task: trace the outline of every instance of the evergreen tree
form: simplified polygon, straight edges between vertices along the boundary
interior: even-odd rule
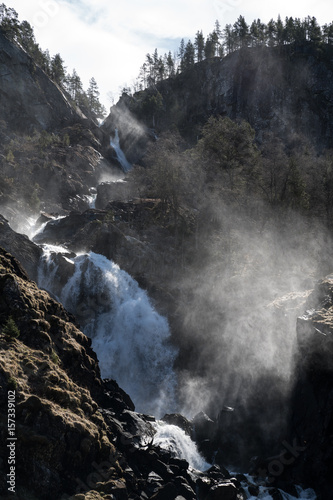
[[[248,42],[249,38],[249,27],[246,22],[244,17],[243,16],[239,16],[239,17],[233,26],[236,39],[238,42],[238,46],[241,47],[246,46]]]
[[[19,337],[20,336],[20,332],[13,318],[10,316],[4,325],[2,329],[2,334],[3,334],[9,339],[14,339]]]
[[[258,19],[253,21],[249,29],[249,37],[250,45],[253,46],[257,46],[265,44],[266,36],[266,27],[264,23],[262,23],[260,19]]]
[[[72,75],[68,75],[66,79],[66,89],[70,95],[71,99],[75,102],[78,103],[80,99],[80,97],[83,93],[83,88],[81,80],[75,69],[73,69]]]
[[[267,41],[269,46],[272,47],[274,46],[276,41],[277,29],[275,21],[272,19],[271,19],[268,24],[266,28]]]
[[[99,98],[100,94],[97,83],[94,77],[92,77],[89,82],[89,87],[86,94],[87,94],[88,104],[91,111],[97,115],[97,117],[102,118],[106,113],[105,107],[100,103]]]
[[[64,66],[64,62],[60,55],[61,54],[56,54],[52,59],[50,69],[51,73],[51,77],[57,84],[62,85],[66,75]]]
[[[295,30],[294,21],[292,17],[288,18],[287,16],[285,20],[284,33],[284,41],[288,43],[292,43],[294,40],[294,32]]]
[[[181,39],[180,45],[178,53],[178,56],[180,64],[180,68],[182,68],[183,61],[185,52],[185,43],[184,39]]]
[[[196,56],[197,62],[199,62],[203,60],[204,56],[205,40],[202,31],[198,31],[196,35],[194,45],[196,52]]]
[[[7,8],[3,2],[0,6],[0,28],[2,32],[6,37],[12,41],[16,40],[19,35],[19,26],[18,15],[16,11],[12,8]]]
[[[232,26],[231,24],[227,24],[225,27],[223,32],[224,36],[224,44],[226,48],[227,54],[229,54],[234,51],[236,47],[235,40],[235,35],[233,31]]]
[[[156,71],[157,73],[157,77],[158,81],[162,81],[165,77],[166,73],[166,67],[164,61],[162,57],[159,57],[157,63]]]
[[[283,45],[284,41],[284,28],[283,23],[279,14],[276,24],[276,41],[279,46]]]
[[[174,76],[175,72],[175,62],[172,56],[171,52],[170,50],[167,56],[166,61],[167,73],[168,77],[170,77]]]
[[[222,33],[220,24],[218,20],[216,20],[214,30],[212,34],[214,42],[215,42],[215,55],[217,56],[221,56],[223,53],[223,49],[221,53],[221,47],[223,47],[223,44],[220,43],[220,41],[222,37]]]
[[[323,41],[328,44],[331,45],[333,45],[333,23],[328,24],[330,25],[326,24],[323,27]]]
[[[213,58],[215,55],[215,49],[216,45],[214,35],[213,37],[211,33],[207,38],[206,40],[204,52],[205,52],[205,58],[208,59]]]
[[[195,51],[193,43],[189,40],[186,46],[184,53],[183,61],[182,63],[181,70],[183,71],[187,69],[194,64]]]
[[[319,44],[322,40],[322,32],[320,27],[315,17],[311,17],[313,18],[308,18],[309,24],[309,40],[314,43]]]
[[[293,37],[295,42],[299,44],[301,44],[305,42],[307,37],[307,32],[306,21],[301,21],[301,19],[297,18],[295,18],[294,23],[294,27],[293,31],[294,35]]]
[[[33,54],[36,44],[36,42],[33,29],[29,22],[25,21],[24,21],[20,24],[19,33],[19,41],[23,48],[31,55]]]

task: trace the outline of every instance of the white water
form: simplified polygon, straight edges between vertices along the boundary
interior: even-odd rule
[[[120,146],[118,131],[118,129],[115,129],[115,134],[114,138],[110,138],[110,145],[112,146],[116,153],[117,158],[122,168],[125,173],[131,170],[132,166],[128,161],[125,155]]]
[[[163,412],[175,411],[176,407],[175,395],[176,381],[173,365],[177,353],[170,343],[170,333],[167,319],[156,312],[147,295],[131,277],[117,265],[100,254],[90,253],[78,256],[74,259],[75,271],[63,289],[60,299],[66,308],[78,317],[84,333],[92,339],[92,346],[98,357],[103,378],[114,378],[119,384],[132,398],[137,411],[151,412],[158,416]],[[51,269],[50,282],[55,271]]]
[[[255,485],[257,484],[255,479],[247,474],[245,474],[248,482],[242,482],[242,486],[245,492],[247,500],[258,500],[256,499],[264,500],[273,500],[273,498],[269,492],[271,488],[264,485],[259,485],[259,492],[258,496],[254,496],[250,494],[248,490],[250,485]],[[296,485],[297,497],[287,493],[279,489],[279,491],[283,500],[297,500],[301,499],[306,500],[317,500],[317,497],[313,489],[309,488],[304,491],[301,486]]]
[[[158,445],[162,448],[166,449],[172,452],[177,458],[186,459],[190,466],[200,471],[204,471],[211,467],[211,464],[207,463],[200,454],[194,441],[180,428],[174,425],[168,424],[162,421],[158,421],[154,424],[157,432],[154,437],[154,445]]]
[[[297,500],[301,499],[306,500],[316,500],[317,496],[313,490],[309,488],[310,489],[303,490],[300,486],[296,486],[298,496],[296,497],[281,490],[279,491],[283,500]],[[248,493],[248,488],[243,486],[244,490],[247,496],[247,500],[273,500],[273,498],[270,494],[268,489],[264,486],[260,486],[258,496],[253,496]]]

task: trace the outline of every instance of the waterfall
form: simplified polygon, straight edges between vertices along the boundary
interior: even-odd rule
[[[167,319],[156,312],[145,291],[140,288],[137,282],[117,265],[103,256],[95,253],[81,254],[74,259],[74,272],[65,285],[59,298],[66,308],[77,316],[85,334],[92,339],[92,346],[98,356],[102,378],[114,378],[125,391],[129,393],[135,404],[137,411],[153,413],[157,415],[167,411],[175,411],[176,403],[175,399],[176,377],[172,367],[177,354],[176,350],[170,343],[170,333]],[[53,262],[46,256],[50,266]],[[52,287],[51,278],[47,284]]]
[[[154,436],[154,444],[170,451],[178,458],[185,459],[190,465],[192,467],[200,471],[204,471],[211,467],[211,464],[207,463],[199,453],[195,442],[182,429],[175,425],[167,424],[162,421],[156,421],[155,425],[156,433]]]
[[[125,173],[131,170],[132,166],[128,161],[125,155],[120,146],[118,131],[117,127],[115,130],[115,134],[114,139],[110,138],[110,144],[113,148],[115,151],[118,160],[122,168]]]

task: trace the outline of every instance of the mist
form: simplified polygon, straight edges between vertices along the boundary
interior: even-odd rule
[[[234,433],[233,454],[229,458],[237,463],[240,456],[247,457],[263,448],[267,452],[281,441],[288,419],[288,401],[293,385],[297,352],[296,337],[296,317],[304,312],[306,300],[317,279],[332,271],[332,240],[324,226],[291,210],[274,215],[267,205],[257,210],[231,207],[215,201],[207,211],[214,220],[213,229],[203,228],[198,237],[197,263],[193,269],[188,269],[179,285],[181,292],[177,312],[178,327],[183,336],[177,338],[181,352],[178,366],[181,412],[191,418],[202,409],[221,425],[226,434],[220,438],[225,446],[229,428]],[[234,408],[233,414],[225,415],[222,411],[225,406]]]

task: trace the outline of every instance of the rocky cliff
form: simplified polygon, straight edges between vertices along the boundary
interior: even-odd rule
[[[332,366],[333,346],[333,278],[331,274],[319,282],[307,301],[305,314],[297,319],[297,337],[299,349],[298,368],[292,403],[291,438],[298,441],[300,447],[297,452],[293,469],[294,477],[307,477],[310,484],[315,485],[324,499],[331,497],[333,485],[332,479],[333,463],[332,441],[333,433],[333,370]]]
[[[1,119],[13,129],[26,133],[31,133],[35,130],[52,130],[65,126],[71,125],[83,118],[82,114],[75,110],[61,91],[34,62],[32,58],[23,50],[8,40],[1,32],[0,35],[0,95]]]
[[[200,134],[201,128],[211,115],[227,116],[232,119],[248,121],[255,130],[259,141],[264,141],[268,132],[275,134],[287,144],[291,145],[298,140],[306,140],[320,149],[324,147],[332,147],[332,123],[333,89],[332,85],[333,57],[331,46],[318,46],[308,43],[301,46],[293,45],[273,48],[265,47],[243,48],[223,58],[214,58],[200,62],[177,76],[158,83],[152,88],[136,93],[131,97],[124,95],[116,106],[111,109],[111,113],[105,123],[110,129],[119,125],[123,140],[122,144],[125,151],[132,151],[126,141],[126,127],[117,117],[120,110],[125,107],[145,126],[155,128],[157,134],[176,126],[184,136],[194,142]],[[161,105],[155,112],[151,100],[160,95]],[[141,156],[137,153],[136,160]]]

